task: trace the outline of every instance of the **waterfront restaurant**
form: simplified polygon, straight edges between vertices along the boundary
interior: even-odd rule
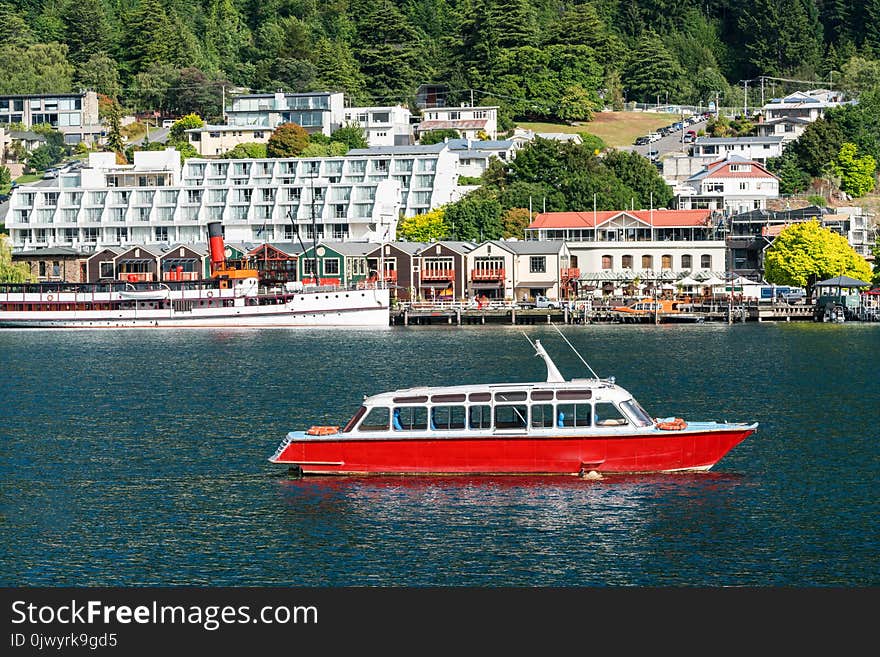
[[[527,241],[507,240],[492,240],[478,245],[469,254],[468,297],[485,295],[488,299],[523,300],[543,295],[553,300],[564,298],[571,293],[579,275],[579,271],[571,267],[569,248],[563,240]]]
[[[588,212],[550,212],[538,214],[526,231],[527,240],[564,240],[570,252],[569,267],[579,269],[581,289],[597,294],[621,294],[627,291],[655,291],[663,285],[671,286],[675,280],[693,272],[725,272],[726,247],[721,224],[722,214],[707,209],[693,210],[631,210]]]

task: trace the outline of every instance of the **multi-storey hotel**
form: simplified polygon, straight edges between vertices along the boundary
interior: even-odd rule
[[[22,186],[13,191],[5,221],[15,251],[52,246],[68,246],[88,251],[110,246],[158,243],[191,243],[205,240],[205,225],[210,221],[223,221],[227,241],[255,242],[313,239],[312,223],[316,225],[317,239],[394,240],[398,218],[419,214],[458,199],[459,154],[444,144],[425,146],[393,147],[356,150],[343,157],[228,160],[191,158],[181,165],[177,150],[135,152],[134,165],[116,166],[114,153],[92,153],[87,167],[59,177],[51,187]]]

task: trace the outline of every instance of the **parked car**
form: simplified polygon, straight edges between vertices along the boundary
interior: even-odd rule
[[[696,138],[696,131],[692,130],[687,130],[683,138],[684,143],[693,143]]]
[[[59,169],[55,168],[49,168],[44,171],[42,178],[45,179],[51,179],[58,178],[59,174]]]
[[[9,195],[7,194],[0,194],[0,203],[4,203],[9,199]]]
[[[647,135],[649,142],[650,143],[658,140],[661,138],[661,134],[657,132],[652,132]]]
[[[634,145],[644,145],[648,144],[650,140],[647,136],[641,136],[637,138],[636,138],[634,142]]]
[[[657,149],[651,148],[646,153],[646,157],[648,157],[648,159],[653,161],[658,159],[659,157],[659,152]]]

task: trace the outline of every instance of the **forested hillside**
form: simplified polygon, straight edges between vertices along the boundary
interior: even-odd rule
[[[505,117],[584,119],[601,104],[621,105],[622,101],[704,103],[718,95],[723,105],[740,106],[744,80],[761,76],[856,84],[858,75],[847,72],[853,57],[880,58],[880,0],[705,0],[697,4],[669,0],[192,0],[0,0],[0,93],[61,92],[87,87],[120,99],[130,109],[160,108],[179,113],[194,111],[208,118],[220,114],[221,88],[242,87],[258,91],[342,90],[350,103],[379,105],[411,101],[420,83],[447,84],[451,102],[471,100],[501,104]]]

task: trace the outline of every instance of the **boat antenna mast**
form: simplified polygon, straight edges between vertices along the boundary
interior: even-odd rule
[[[599,380],[600,378],[566,337],[554,323],[552,326],[568,345],[590,372],[593,376],[594,379]]]
[[[287,212],[292,224],[293,230],[298,240],[302,250],[303,255],[305,255],[306,251],[294,216],[292,210]],[[317,248],[315,244],[313,244],[313,248]],[[317,277],[316,279],[316,286],[317,284]],[[316,266],[315,270],[318,268]]]
[[[317,162],[312,162],[310,168],[310,189],[311,201],[310,206],[313,237],[314,272],[315,285],[319,287],[320,283],[318,276],[318,242],[315,213],[315,193],[314,180],[317,176],[318,170],[316,166]]]
[[[547,368],[547,382],[563,383],[565,380],[561,373],[556,366],[552,359],[543,347],[539,340],[532,341],[524,332],[523,334],[535,350],[536,352],[536,356],[542,357]]]

